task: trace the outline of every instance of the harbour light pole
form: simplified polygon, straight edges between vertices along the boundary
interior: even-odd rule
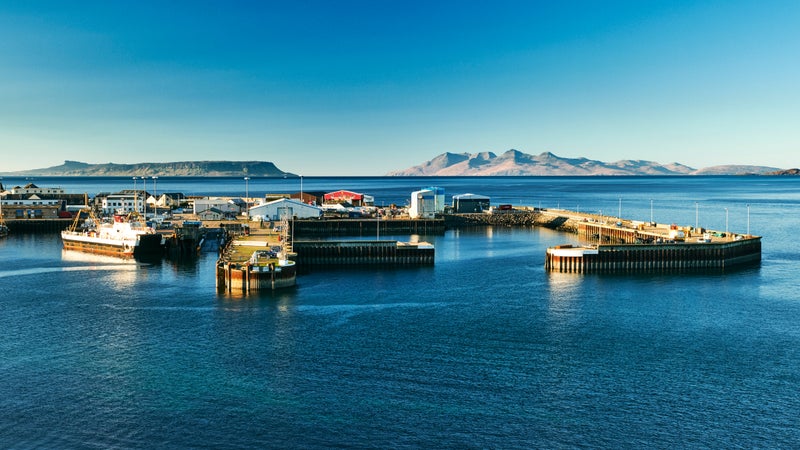
[[[696,210],[696,218],[695,231],[696,233],[699,228],[699,202],[695,202]]]
[[[143,186],[143,213],[144,219],[146,222],[146,203],[147,199],[146,186],[146,176],[142,176]]]
[[[750,204],[747,204],[747,231],[748,237],[750,234]]]
[[[653,213],[653,199],[650,199],[650,220],[651,226],[654,221],[653,218],[654,218]]]
[[[728,235],[728,227],[729,223],[728,219],[729,219],[728,209],[726,206],[725,210],[726,220],[725,218],[726,228],[725,226],[726,238]]]
[[[618,213],[618,217],[620,220],[622,219],[621,214],[621,207],[622,199],[620,196],[619,200]]]
[[[135,212],[134,211],[138,212],[138,205],[137,207],[138,200],[138,196],[137,185],[136,183],[137,177],[133,176],[134,190],[134,200],[131,212]]]
[[[154,197],[154,202],[155,216],[159,215],[158,214],[157,205],[158,207],[157,187],[157,180],[158,176],[152,176],[153,181]]]
[[[300,200],[302,203],[306,203],[304,202],[303,191],[303,177],[304,176],[300,175]]]
[[[244,178],[246,185],[246,193],[245,198],[246,208],[246,212],[247,222],[249,222],[249,181],[250,177],[244,177]]]

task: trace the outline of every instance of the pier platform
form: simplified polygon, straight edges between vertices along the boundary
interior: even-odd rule
[[[245,293],[290,287],[296,285],[296,263],[292,258],[292,249],[284,234],[279,230],[268,228],[253,228],[243,227],[241,234],[232,236],[223,248],[216,265],[216,283],[218,291],[239,292]]]

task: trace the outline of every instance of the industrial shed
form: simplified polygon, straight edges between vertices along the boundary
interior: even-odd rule
[[[454,213],[476,213],[488,211],[490,204],[490,197],[476,194],[467,193],[467,194],[454,195],[452,202]]]
[[[322,216],[323,212],[321,208],[301,202],[297,200],[283,198],[249,208],[249,216],[252,218],[260,218],[264,220],[270,220],[274,221],[279,220],[285,215],[288,219],[295,218],[301,219],[308,218],[318,218]]]

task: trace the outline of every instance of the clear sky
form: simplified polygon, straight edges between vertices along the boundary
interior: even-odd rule
[[[380,175],[421,163],[442,153],[519,150],[533,155],[547,150],[561,156],[604,160],[643,159],[664,163],[679,162],[698,168],[721,164],[749,164],[791,168],[800,164],[800,0],[470,1],[144,1],[0,1],[0,172],[47,167],[73,160],[91,163],[124,163],[199,160],[261,160],[273,162],[282,170],[305,175]]]

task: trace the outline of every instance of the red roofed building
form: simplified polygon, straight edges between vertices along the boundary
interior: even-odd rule
[[[374,205],[374,197],[365,194],[342,190],[337,191],[324,194],[323,198],[325,203],[349,203],[355,206],[369,206]]]

